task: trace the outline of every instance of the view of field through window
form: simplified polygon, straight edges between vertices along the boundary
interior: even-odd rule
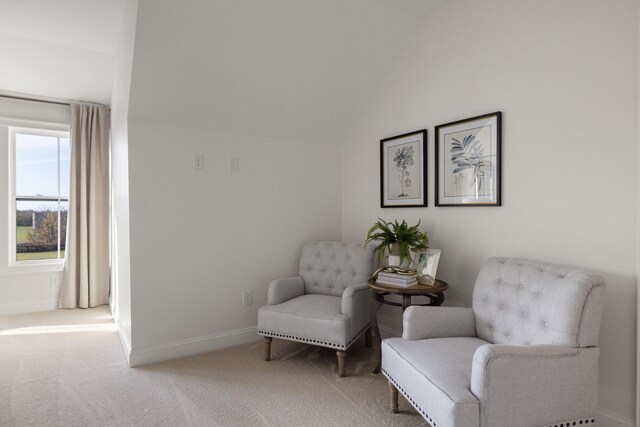
[[[35,133],[23,132],[15,132],[15,223],[16,261],[26,261],[63,259],[65,249],[69,186],[70,158],[70,147],[68,134],[40,132]]]

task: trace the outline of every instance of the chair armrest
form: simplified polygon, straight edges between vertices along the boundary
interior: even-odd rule
[[[598,372],[599,349],[594,347],[588,348],[578,348],[556,345],[508,345],[486,344],[478,348],[474,354],[471,377],[471,390],[481,403],[482,425],[539,425],[554,424],[558,420],[575,420],[595,416],[597,408]]]
[[[367,283],[362,283],[349,286],[343,290],[341,305],[341,314],[348,315],[351,319],[351,336],[352,338],[366,327],[370,322],[370,311],[373,298],[373,291]]]
[[[268,291],[267,302],[268,305],[277,305],[304,294],[304,280],[298,276],[292,277],[273,280],[269,285]]]
[[[403,333],[402,338],[409,340],[417,340],[430,338],[453,337],[476,337],[475,318],[472,308],[415,306],[410,306],[405,311],[403,315]]]

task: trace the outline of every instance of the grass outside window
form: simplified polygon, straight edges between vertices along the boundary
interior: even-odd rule
[[[43,252],[38,252],[16,253],[16,261],[46,260],[53,260],[57,259],[57,251],[47,251]],[[16,243],[24,243],[29,241],[29,233],[33,228],[29,226],[16,226]],[[64,259],[65,251],[61,249],[60,254],[60,259]]]

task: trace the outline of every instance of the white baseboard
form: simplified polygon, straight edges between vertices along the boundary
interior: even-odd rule
[[[620,416],[609,411],[601,408],[598,410],[598,414],[597,423],[598,427],[633,427],[636,425],[634,421]]]
[[[243,344],[255,341],[259,339],[256,326],[241,329],[199,337],[176,341],[161,345],[142,348],[134,348],[130,350],[129,367],[135,367],[151,363],[158,362],[224,348]]]
[[[119,317],[115,316],[112,307],[111,309],[112,315],[114,319],[114,323],[116,324],[116,328],[122,345],[126,361],[129,367],[131,367],[131,348],[130,344],[131,340],[130,339],[125,332],[125,330],[121,325]]]
[[[57,310],[59,307],[59,302],[57,298],[52,299],[25,302],[24,303],[0,305],[0,315],[10,315],[28,313]]]

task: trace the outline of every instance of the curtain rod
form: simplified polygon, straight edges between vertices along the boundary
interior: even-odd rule
[[[37,102],[52,104],[58,105],[71,106],[71,101],[67,102],[61,101],[57,101],[42,99],[20,96],[12,95],[0,94],[0,97],[18,100]],[[77,101],[77,103],[84,104],[88,104],[109,107],[109,106],[104,104],[91,102]]]

